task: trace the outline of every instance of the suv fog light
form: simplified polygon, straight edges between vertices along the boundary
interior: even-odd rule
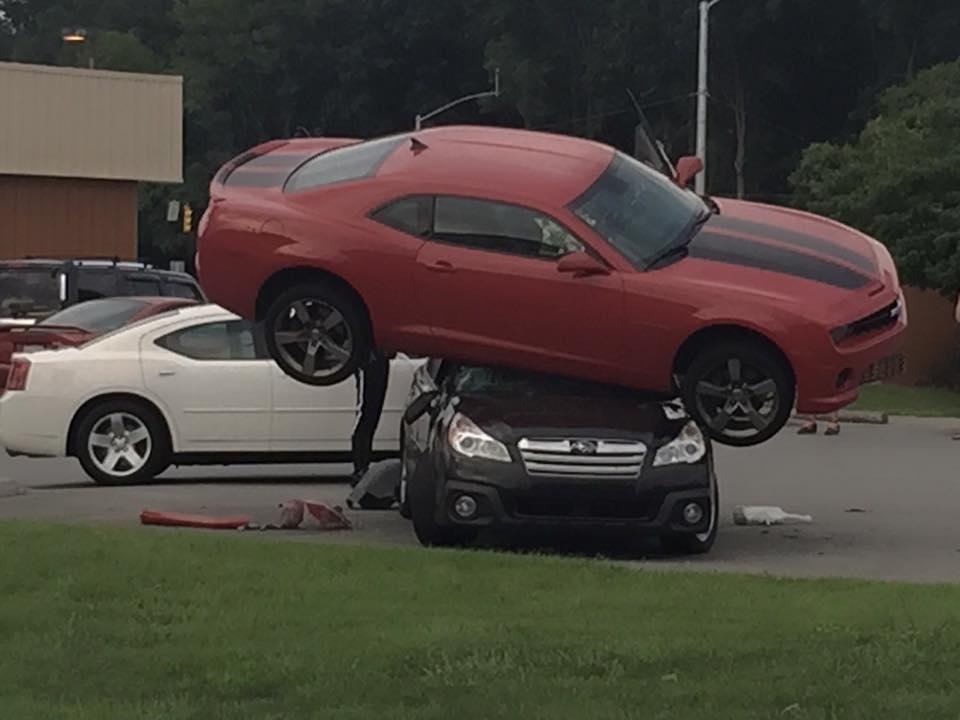
[[[704,516],[704,511],[700,504],[696,503],[689,503],[683,507],[683,518],[686,523],[690,525],[695,525],[701,522]]]
[[[454,511],[459,518],[464,519],[468,519],[474,516],[477,511],[477,503],[475,499],[469,495],[461,495],[454,501]]]

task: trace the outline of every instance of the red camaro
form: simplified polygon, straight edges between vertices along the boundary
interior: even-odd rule
[[[334,384],[351,375],[375,345],[381,349],[574,376],[667,394],[679,389],[689,411],[716,440],[735,445],[756,445],[780,430],[795,405],[803,413],[832,412],[855,400],[863,375],[894,352],[907,322],[896,270],[885,247],[856,230],[816,215],[744,201],[702,199],[683,187],[697,169],[695,159],[682,159],[679,171],[660,172],[605,145],[582,139],[498,128],[446,127],[366,141],[319,139],[275,141],[257,147],[224,166],[212,182],[210,204],[200,224],[198,264],[205,289],[215,301],[246,318],[263,322],[269,352],[286,373],[308,384]]]

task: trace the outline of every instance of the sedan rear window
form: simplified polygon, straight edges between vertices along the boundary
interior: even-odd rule
[[[309,160],[291,175],[285,186],[285,191],[294,192],[373,176],[387,158],[405,139],[404,135],[388,137],[347,146],[323,153]]]
[[[652,258],[677,241],[706,209],[704,204],[694,193],[679,188],[668,178],[636,160],[618,152],[607,169],[585,193],[572,203],[571,210],[635,266],[641,269]]]
[[[144,309],[146,302],[132,298],[110,298],[112,299],[96,300],[80,303],[55,314],[38,323],[38,327],[45,326],[61,326],[74,327],[91,332],[103,333],[119,328],[127,323],[139,312]]]

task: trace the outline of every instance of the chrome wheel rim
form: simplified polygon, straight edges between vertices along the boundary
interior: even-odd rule
[[[325,378],[340,372],[348,363],[353,353],[354,341],[352,330],[341,312],[326,302],[314,299],[302,299],[293,303],[276,318],[272,330],[278,353],[283,362],[298,373],[311,378]]]
[[[781,400],[776,383],[765,371],[736,357],[731,357],[720,363],[697,381],[694,391],[699,414],[713,432],[726,437],[741,439],[752,438],[766,431],[775,421],[779,412]]]
[[[129,413],[115,412],[101,417],[93,426],[87,441],[88,455],[97,469],[113,477],[127,477],[136,473],[146,465],[152,450],[152,440],[149,430],[141,419]]]

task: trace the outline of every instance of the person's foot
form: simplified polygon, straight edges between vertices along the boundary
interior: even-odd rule
[[[800,435],[805,435],[816,434],[818,429],[816,421],[807,421],[799,428],[798,433]]]
[[[832,436],[839,435],[840,431],[840,427],[838,423],[831,422],[827,426],[824,433],[827,436]]]

